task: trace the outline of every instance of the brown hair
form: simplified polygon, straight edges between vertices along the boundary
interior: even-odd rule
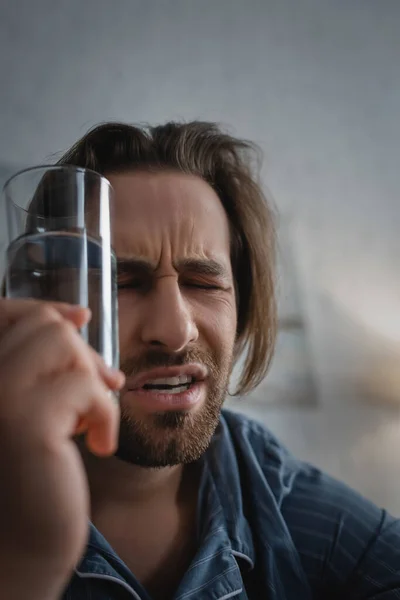
[[[169,169],[199,176],[211,185],[218,195],[226,211],[230,224],[232,237],[231,248],[231,258],[238,299],[238,319],[235,360],[246,350],[244,366],[235,394],[247,393],[259,384],[267,372],[273,353],[276,335],[276,308],[274,284],[275,248],[275,234],[272,211],[253,172],[253,164],[258,155],[258,149],[254,144],[230,136],[213,123],[195,121],[187,123],[170,122],[164,125],[140,127],[119,123],[104,123],[90,130],[56,163],[74,165],[91,169],[104,175],[130,170],[152,170]]]

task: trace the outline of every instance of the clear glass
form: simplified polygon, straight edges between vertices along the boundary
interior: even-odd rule
[[[5,295],[10,298],[32,298],[76,304],[91,308],[92,320],[81,331],[82,336],[103,358],[109,366],[117,367],[119,362],[118,347],[116,260],[111,241],[111,230],[112,188],[108,180],[94,171],[71,166],[40,166],[19,172],[7,181],[3,190],[5,200],[8,229],[8,247],[6,253],[5,278]]]

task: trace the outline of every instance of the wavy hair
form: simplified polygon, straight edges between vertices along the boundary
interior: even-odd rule
[[[245,358],[235,395],[247,393],[256,387],[265,376],[271,361],[275,344],[277,324],[275,292],[275,233],[273,211],[264,194],[258,180],[259,150],[254,144],[231,136],[214,123],[195,121],[187,123],[171,122],[157,126],[136,126],[120,123],[103,123],[91,129],[58,160],[57,164],[62,165],[66,164],[89,168],[104,175],[126,171],[143,170],[157,171],[167,169],[199,176],[215,190],[223,205],[230,223],[231,237],[231,260],[236,289],[238,311],[235,360],[245,352]]]

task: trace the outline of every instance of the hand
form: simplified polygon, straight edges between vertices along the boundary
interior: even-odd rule
[[[54,578],[67,579],[84,550],[88,528],[89,498],[87,481],[80,455],[72,438],[78,433],[86,433],[86,445],[94,453],[105,456],[113,453],[117,445],[119,421],[119,409],[111,391],[121,388],[124,382],[122,373],[109,370],[98,354],[85,343],[78,331],[91,317],[88,310],[70,305],[29,300],[0,299],[0,564],[6,565],[7,571],[20,578],[28,571],[37,579],[46,573],[48,579],[54,572]]]

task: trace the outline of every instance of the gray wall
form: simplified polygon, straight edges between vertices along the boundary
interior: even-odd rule
[[[228,124],[233,132],[259,142],[265,153],[264,179],[282,215],[293,256],[318,399],[317,407],[269,407],[264,388],[240,405],[272,427],[294,451],[348,481],[377,502],[400,514],[400,445],[398,409],[400,394],[400,280],[399,273],[400,239],[399,161],[400,149],[400,3],[396,0],[159,0],[147,1],[119,0],[113,8],[107,0],[72,0],[63,4],[46,1],[11,0],[0,10],[0,55],[2,90],[0,101],[0,161],[7,169],[50,160],[96,122],[108,119],[157,122],[173,118],[208,118]]]
[[[0,201],[0,279],[3,275],[4,271],[5,254],[7,242],[6,219],[6,215],[4,198],[5,197],[1,196]],[[0,189],[2,188],[6,180],[13,174],[14,170],[11,168],[0,164]]]

